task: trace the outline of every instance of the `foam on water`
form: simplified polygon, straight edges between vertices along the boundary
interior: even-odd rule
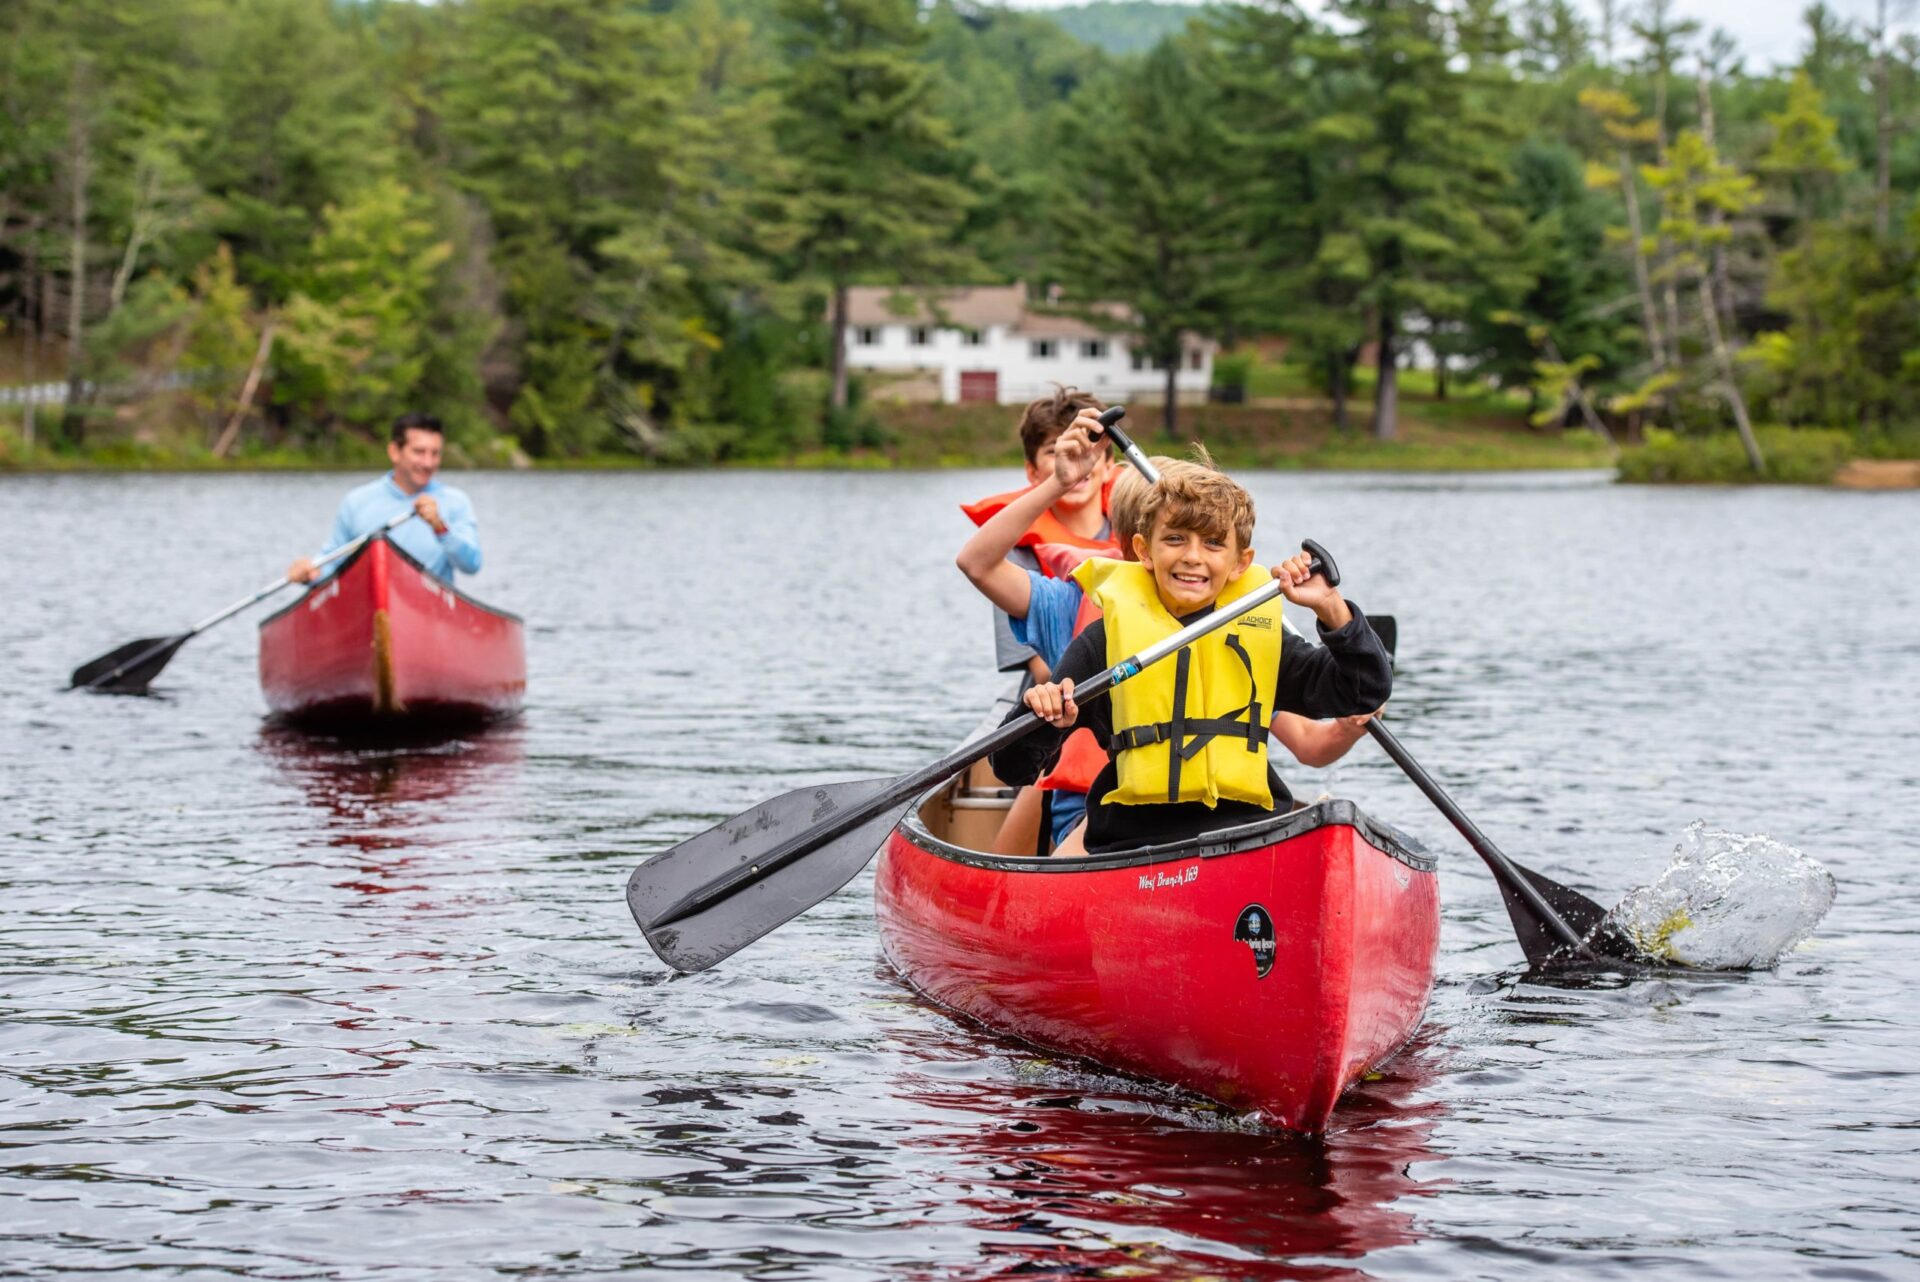
[[[1686,828],[1670,864],[1653,884],[1630,891],[1608,917],[1646,953],[1659,960],[1708,969],[1768,969],[1809,935],[1831,906],[1837,893],[1834,876],[1820,863],[1797,849],[1763,835],[1748,835],[1712,829],[1698,819]]]

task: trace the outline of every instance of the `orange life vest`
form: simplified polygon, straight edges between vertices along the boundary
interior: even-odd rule
[[[1044,510],[1017,542],[1017,546],[1033,548],[1043,544],[1061,544],[1088,549],[1100,555],[1117,555],[1117,545],[1112,539],[1084,538],[1071,531],[1049,510]],[[1004,508],[1029,491],[1030,486],[960,505],[977,526],[983,525]],[[1112,469],[1102,491],[1101,508],[1104,513],[1107,509],[1112,488],[1118,477],[1118,469]]]

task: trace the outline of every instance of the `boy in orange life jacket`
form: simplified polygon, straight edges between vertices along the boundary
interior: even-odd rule
[[[1022,530],[1007,558],[1024,571],[1042,569],[1033,549],[1044,543],[1083,546],[1109,555],[1115,550],[1106,516],[1106,498],[1111,482],[1108,447],[1102,444],[1089,476],[1065,489]],[[1033,400],[1024,408],[1019,427],[1029,489],[1053,473],[1054,444],[1079,411],[1090,408],[1096,415],[1103,406],[1090,394],[1062,387],[1054,395]],[[997,669],[1004,671],[1025,671],[1036,682],[1050,677],[1049,667],[1034,648],[1016,640],[1005,612],[996,606],[993,620]],[[979,526],[1029,490],[1023,488],[963,505],[963,510]]]
[[[1316,718],[1357,716],[1383,705],[1391,690],[1391,662],[1362,613],[1322,580],[1309,576],[1304,554],[1271,568],[1287,598],[1315,610],[1322,645],[1284,644],[1277,601],[1264,605],[1115,688],[1114,697],[1078,708],[1071,687],[1211,611],[1217,602],[1244,596],[1270,573],[1252,568],[1253,503],[1244,490],[1220,473],[1198,467],[1173,469],[1149,490],[1132,543],[1139,565],[1095,559],[1074,576],[1102,606],[1104,618],[1084,629],[1061,658],[1056,680],[1027,691],[1025,704],[1055,727],[1026,737],[991,757],[996,774],[1014,784],[1034,777],[1077,723],[1110,745],[1114,757],[1092,786],[1084,848],[1094,852],[1181,841],[1203,832],[1244,824],[1291,805],[1288,792],[1267,764],[1268,717],[1275,711]]]
[[[1085,409],[1055,443],[1053,473],[995,515],[963,547],[956,562],[972,583],[1013,621],[1015,638],[1036,647],[1050,668],[1059,664],[1072,638],[1100,614],[1069,574],[1084,557],[1057,545],[1041,545],[1051,576],[1019,569],[1004,558],[1018,536],[1038,513],[1058,495],[1090,474],[1097,450],[1090,437],[1100,429],[1096,409]],[[1057,854],[1084,854],[1080,831],[1086,792],[1107,762],[1103,748],[1084,732],[1063,745],[1061,757],[1041,786],[1054,791],[1052,839]],[[1338,759],[1363,735],[1367,714],[1323,723],[1288,712],[1274,713],[1269,732],[1303,764],[1319,767]],[[1133,535],[1144,534],[1139,516],[1152,488],[1137,471],[1116,465],[1120,475],[1110,490],[1110,520],[1123,559],[1133,560]],[[1003,830],[1015,830],[1005,843],[995,843],[1000,853],[1028,853],[1033,847],[1031,817],[1010,816]],[[1206,465],[1159,456],[1151,460],[1162,478],[1212,471]]]

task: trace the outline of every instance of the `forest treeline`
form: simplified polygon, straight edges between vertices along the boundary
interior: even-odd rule
[[[836,353],[849,284],[1012,281],[1134,307],[1146,345],[1176,355],[1183,330],[1233,342],[1279,335],[1344,417],[1359,361],[1378,360],[1365,429],[1394,434],[1398,369],[1415,348],[1445,357],[1439,376],[1527,389],[1540,426],[1647,424],[1687,434],[1737,430],[1754,456],[1757,423],[1843,429],[1868,439],[1911,433],[1920,404],[1920,264],[1914,206],[1920,44],[1877,23],[1854,26],[1813,5],[1795,66],[1749,69],[1733,39],[1678,18],[1669,0],[1604,4],[1595,23],[1571,0],[1331,0],[1317,16],[1288,4],[1213,7],[1142,54],[1118,57],[1083,44],[1042,15],[953,0],[366,0],[0,0],[0,342],[19,371],[70,379],[72,406],[41,429],[67,449],[127,433],[175,433],[222,454],[370,439],[401,409],[435,410],[465,449],[561,458],[631,453],[666,461],[777,457],[875,439]],[[98,413],[105,388],[171,388],[138,413]]]

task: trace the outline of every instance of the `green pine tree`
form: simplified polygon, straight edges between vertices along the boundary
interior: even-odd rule
[[[1133,350],[1163,372],[1163,430],[1171,437],[1177,430],[1176,374],[1190,351],[1189,336],[1218,336],[1231,307],[1230,292],[1239,273],[1234,209],[1217,167],[1223,152],[1217,92],[1197,71],[1191,50],[1179,42],[1166,41],[1154,47],[1138,65],[1084,90],[1059,139],[1060,177],[1053,217],[1060,277],[1081,304],[1120,303],[1131,313]]]
[[[1479,49],[1461,50],[1440,8],[1428,0],[1335,0],[1331,10],[1351,28],[1327,58],[1327,71],[1342,78],[1345,90],[1320,130],[1349,138],[1347,167],[1338,195],[1367,260],[1366,283],[1359,296],[1370,314],[1379,357],[1372,433],[1389,440],[1397,433],[1398,359],[1410,325],[1459,317],[1488,272],[1506,272],[1513,221],[1504,149],[1507,133],[1496,76],[1475,57]]]
[[[928,284],[969,271],[973,261],[955,239],[972,198],[964,180],[965,160],[953,145],[953,130],[936,109],[936,83],[932,69],[920,59],[928,39],[913,0],[780,0],[784,70],[778,84],[782,109],[778,130],[781,152],[791,165],[782,194],[791,253],[805,276],[822,281],[828,290],[830,407],[838,412],[848,405],[846,345],[848,287],[859,280]]]

